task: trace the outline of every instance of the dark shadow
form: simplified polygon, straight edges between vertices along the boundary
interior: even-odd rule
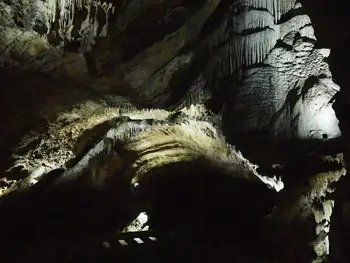
[[[140,182],[139,193],[142,199],[152,199],[150,213],[152,227],[156,229],[170,230],[184,236],[195,244],[207,243],[216,244],[227,242],[253,242],[261,239],[262,220],[272,209],[274,202],[274,192],[269,190],[263,183],[248,181],[242,178],[238,178],[212,165],[205,160],[171,164],[153,170],[151,174],[144,176],[145,180]]]
[[[151,227],[160,231],[173,232],[182,237],[182,241],[175,247],[190,250],[198,256],[204,244],[214,249],[234,244],[235,252],[240,253],[249,253],[252,245],[256,245],[257,255],[267,254],[269,250],[262,232],[264,217],[271,211],[274,204],[275,193],[267,189],[263,183],[258,182],[250,182],[235,178],[215,167],[205,160],[199,160],[191,162],[173,164],[152,170],[149,174],[144,175],[135,192],[131,191],[129,184],[118,179],[110,179],[103,191],[87,187],[77,181],[58,187],[52,187],[53,183],[60,175],[61,171],[52,172],[50,177],[45,178],[29,190],[15,192],[0,200],[0,222],[3,227],[1,248],[5,255],[10,255],[11,260],[22,260],[28,254],[39,253],[34,247],[40,247],[40,257],[47,257],[52,246],[73,246],[77,243],[82,242],[93,247],[97,245],[96,241],[101,240],[123,226],[140,211],[143,205],[150,218]],[[91,250],[83,253],[87,259],[96,252]],[[13,254],[13,247],[18,253]]]
[[[59,241],[72,242],[72,240],[89,239],[95,240],[111,233],[119,230],[129,222],[137,215],[132,204],[132,197],[128,182],[124,182],[117,176],[106,181],[106,185],[101,189],[90,187],[83,183],[80,179],[66,184],[62,184],[58,186],[54,184],[55,180],[61,176],[62,169],[45,177],[31,188],[24,190],[15,191],[5,196],[0,199],[0,223],[3,227],[1,244],[1,250],[9,251],[13,252],[13,247],[19,251],[35,245],[42,246],[55,243]]]
[[[330,138],[325,134],[323,135],[323,139],[319,139],[273,138],[268,131],[253,131],[249,132],[239,132],[230,134],[229,142],[237,147],[242,151],[243,155],[253,163],[260,165],[285,164],[292,162],[295,160],[299,160],[307,158],[312,155],[319,156],[339,153],[344,151],[345,146],[342,137],[334,138]]]
[[[342,135],[344,146],[344,157],[347,168],[350,161],[350,152],[348,144],[349,139],[350,123],[349,113],[350,109],[350,102],[349,75],[350,69],[348,61],[350,54],[349,49],[350,39],[348,39],[332,49],[329,59],[330,68],[333,75],[333,80],[342,88],[333,98],[334,101],[333,108],[339,121],[339,125]],[[350,201],[349,189],[350,181],[349,176],[344,176],[336,185],[336,190],[332,197],[336,201],[331,220],[330,241],[331,258],[332,262],[339,263],[348,262],[350,255],[347,244],[350,242],[350,234],[349,215],[344,213],[344,209]]]

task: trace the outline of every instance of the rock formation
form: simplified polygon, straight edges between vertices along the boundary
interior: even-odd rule
[[[334,82],[328,65],[329,49],[320,48],[308,13],[299,0],[204,0],[200,1],[178,0],[124,0],[108,2],[94,1],[39,1],[9,0],[0,2],[0,74],[5,92],[1,110],[3,126],[1,137],[3,168],[1,209],[8,215],[3,220],[8,223],[13,219],[10,208],[14,206],[25,207],[31,202],[38,214],[51,207],[60,207],[62,214],[71,213],[85,201],[77,193],[90,199],[92,210],[109,218],[105,226],[96,215],[82,229],[95,228],[90,232],[122,230],[144,210],[148,210],[154,227],[177,229],[190,213],[190,208],[168,211],[165,204],[175,208],[177,192],[161,191],[156,188],[170,189],[169,182],[177,189],[186,183],[192,186],[182,192],[205,195],[199,190],[214,184],[213,179],[227,183],[237,195],[211,192],[217,205],[221,202],[244,216],[231,222],[254,222],[268,231],[263,236],[276,247],[281,240],[286,239],[287,247],[300,250],[290,262],[322,262],[328,260],[330,238],[337,236],[329,234],[337,184],[345,175],[341,132],[332,106],[340,89]],[[244,191],[261,195],[260,201],[237,204]],[[280,246],[274,262],[285,262],[290,253]],[[62,204],[63,192],[73,203],[69,208]],[[46,236],[51,227],[32,228]],[[192,181],[169,179],[188,174]],[[191,184],[201,179],[198,189]],[[224,202],[222,198],[229,197],[236,201]],[[271,194],[275,208],[269,207]],[[202,201],[196,199],[199,213]],[[120,223],[111,224],[119,215]],[[189,222],[186,229],[194,228]],[[293,237],[293,232],[302,235]]]

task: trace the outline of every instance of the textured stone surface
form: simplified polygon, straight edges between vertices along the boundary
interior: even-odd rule
[[[172,101],[178,106],[201,102],[210,98],[211,91],[225,78],[231,78],[230,82],[220,86],[221,92],[229,95],[219,99],[225,103],[223,113],[231,132],[244,132],[254,130],[267,130],[272,136],[304,138],[332,138],[340,135],[330,100],[340,88],[332,82],[332,77],[325,59],[330,55],[328,50],[315,48],[316,38],[309,18],[300,4],[293,0],[279,1],[270,0],[258,1],[234,1],[226,3],[210,0],[196,6],[189,6],[178,1],[125,1],[120,3],[90,2],[39,2],[36,8],[29,2],[3,3],[3,13],[10,19],[3,19],[1,42],[4,50],[1,54],[4,65],[26,69],[36,69],[53,75],[71,77],[82,80],[82,85],[88,85],[97,90],[118,92],[148,107],[170,107]],[[220,17],[220,22],[211,25],[205,24],[209,17]],[[174,101],[172,90],[183,89]],[[159,37],[150,30],[159,24]],[[197,70],[196,63],[204,60],[204,64]],[[58,41],[56,45],[51,40],[53,33]],[[19,8],[24,15],[19,18],[16,12]],[[141,38],[149,32],[148,42]],[[46,30],[38,32],[39,25]],[[78,47],[70,52],[71,45]]]
[[[248,137],[248,148],[257,149],[250,132],[264,133],[268,139],[297,139],[303,142],[316,140],[329,145],[341,135],[332,105],[339,88],[333,81],[327,62],[329,50],[318,47],[311,20],[298,0],[248,0],[226,1],[214,0],[192,1],[150,0],[142,1],[130,0],[106,2],[94,1],[52,1],[0,0],[0,76],[4,83],[5,94],[0,112],[4,128],[0,141],[11,153],[4,154],[4,161],[12,154],[12,159],[2,166],[15,168],[1,180],[1,192],[25,193],[34,189],[57,192],[66,186],[83,185],[84,190],[105,191],[112,196],[96,198],[107,203],[99,212],[118,211],[127,217],[123,223],[117,222],[120,230],[141,211],[129,211],[126,207],[129,200],[122,187],[131,183],[141,182],[144,176],[172,163],[179,163],[179,174],[206,173],[199,168],[207,167],[209,172],[222,176],[248,179],[248,191],[257,182],[279,191],[284,185],[274,177],[265,176],[233,146],[226,141],[241,143],[243,134]],[[286,166],[290,171],[282,170],[287,181],[287,191],[280,196],[281,201],[270,216],[279,218],[282,228],[273,241],[287,239],[287,247],[309,253],[311,257],[299,258],[298,252],[291,262],[322,262],[329,255],[332,210],[337,207],[331,194],[345,172],[342,157],[327,157],[336,168],[326,165],[316,171],[310,168],[319,165],[315,158],[329,154],[311,154],[314,158],[301,152],[289,152],[290,147],[278,152],[287,156]],[[244,216],[233,219],[255,223],[254,211],[255,203],[249,203],[248,198],[237,195],[231,200],[219,201],[240,211],[236,206],[242,208]],[[285,262],[290,255],[276,242],[275,246],[283,252],[276,262]],[[256,154],[277,159],[269,146]],[[199,166],[189,169],[185,166],[190,160]],[[218,116],[208,112],[206,107],[216,111]],[[170,170],[157,173],[168,174],[178,172]],[[163,208],[171,214],[167,203]],[[72,199],[79,199],[73,192]],[[294,158],[300,161],[293,165]],[[196,191],[196,183],[191,190]]]

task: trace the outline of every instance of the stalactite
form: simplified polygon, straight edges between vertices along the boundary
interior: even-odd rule
[[[234,32],[241,33],[246,30],[250,30],[249,29],[253,30],[259,28],[270,27],[274,25],[274,19],[272,15],[268,12],[267,11],[255,10],[249,10],[249,11],[242,13],[238,16],[234,16],[232,19],[233,22],[232,25]]]
[[[69,39],[69,41],[71,37],[70,33],[73,28],[73,25],[75,13],[75,5],[73,1],[69,0],[61,0],[59,6],[60,10],[59,21],[59,33],[61,38],[64,39]]]
[[[281,16],[285,14],[292,9],[293,9],[296,3],[296,0],[238,0],[238,5],[256,8],[260,9],[264,9],[268,10],[271,14],[273,14],[276,24],[281,17]]]
[[[82,10],[86,5],[90,5],[87,0],[49,0],[48,5],[48,23],[51,24],[56,22],[56,15],[58,12],[59,33],[61,38],[65,38],[70,37],[70,32],[74,23],[75,14],[77,10]],[[95,4],[100,6],[101,1]],[[50,25],[47,27],[50,28]]]
[[[75,3],[78,8],[78,9],[82,9],[85,4],[85,1],[83,0],[75,0]]]
[[[230,74],[233,74],[236,70],[245,66],[250,66],[255,64],[260,63],[265,59],[267,55],[277,42],[278,38],[278,33],[274,30],[269,29],[249,35],[245,36],[238,36],[234,37],[231,41],[218,50],[215,55],[216,57],[211,64],[211,70],[215,72],[219,76]]]
[[[273,4],[274,0],[241,0],[237,1],[237,4],[242,6],[251,7],[259,9],[264,9],[268,10],[271,14],[274,14]]]
[[[280,16],[285,14],[291,10],[293,9],[296,4],[296,0],[275,0],[279,2],[280,2],[280,9],[279,7],[281,14],[278,18],[279,20],[280,18]]]
[[[97,36],[99,32],[98,33],[99,24],[99,20],[98,18],[100,10],[99,6],[95,6],[95,10],[93,20],[93,36],[95,37]]]
[[[87,4],[87,0],[59,0],[59,5],[58,5],[60,9],[60,19],[66,20],[72,17],[70,15],[75,8],[76,7],[80,10]]]
[[[274,10],[275,10],[274,14],[275,20],[276,23],[280,20],[281,16],[285,14],[294,8],[295,4],[296,4],[296,0],[269,0],[272,2],[273,1]]]
[[[49,18],[49,23],[51,23],[55,22],[56,17],[57,5],[57,0],[50,0],[48,1],[49,11],[50,9]]]
[[[277,17],[280,17],[279,6],[279,1],[281,0],[274,0],[273,3],[273,10],[274,18],[274,22],[277,23],[278,21]]]
[[[112,4],[110,3],[108,4],[104,2],[101,6],[101,7],[105,13],[106,18],[105,21],[106,21],[99,35],[101,37],[106,37],[108,33],[109,19],[110,13],[113,14],[115,10]]]
[[[236,16],[225,19],[217,30],[213,34],[207,42],[207,48],[208,52],[216,52],[209,67],[210,77],[213,74],[218,77],[234,73],[237,69],[263,62],[263,61],[276,44],[279,39],[283,40],[289,32],[299,32],[303,36],[313,39],[315,38],[313,28],[307,25],[311,25],[310,18],[306,15],[298,15],[278,25],[278,21],[282,15],[294,8],[295,4],[295,0],[285,0],[281,1],[273,0],[241,0],[238,4],[249,7],[248,6],[267,10],[260,10],[248,9]],[[221,42],[225,44],[218,48]]]

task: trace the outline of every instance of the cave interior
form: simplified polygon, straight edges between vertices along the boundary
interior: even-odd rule
[[[348,145],[350,133],[350,62],[349,2],[345,0],[144,0],[76,1],[54,0],[0,0],[0,113],[2,125],[0,132],[0,221],[1,225],[0,262],[134,262],[142,260],[165,262],[195,262],[199,261],[257,263],[345,263],[350,262],[350,179],[346,172],[350,157]]]

